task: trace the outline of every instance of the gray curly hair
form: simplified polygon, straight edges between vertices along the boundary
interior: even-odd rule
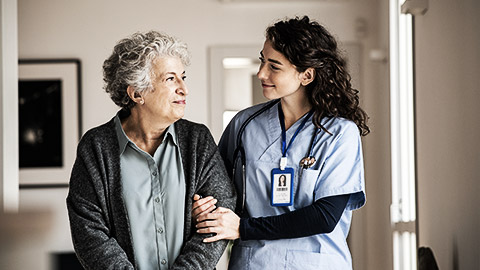
[[[143,33],[137,32],[127,38],[120,40],[114,48],[111,56],[105,60],[103,66],[104,82],[105,84],[104,89],[108,93],[115,104],[124,109],[130,109],[136,104],[130,98],[127,93],[128,86],[132,86],[135,90],[140,93],[153,90],[152,81],[156,75],[152,72],[153,61],[159,57],[178,57],[186,67],[190,64],[190,54],[185,43],[164,33],[153,31]]]

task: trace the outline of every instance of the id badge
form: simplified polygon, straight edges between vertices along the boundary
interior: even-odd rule
[[[293,203],[293,196],[294,176],[294,172],[293,168],[287,167],[283,170],[277,168],[273,169],[271,173],[271,206],[291,206]]]

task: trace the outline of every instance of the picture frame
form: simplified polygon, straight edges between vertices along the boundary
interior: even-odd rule
[[[79,59],[20,59],[18,76],[19,81],[19,184],[21,188],[67,187],[75,158],[77,145],[82,134],[81,121],[81,63]]]

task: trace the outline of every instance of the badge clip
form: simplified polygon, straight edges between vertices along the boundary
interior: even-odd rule
[[[311,156],[309,157],[305,157],[301,160],[299,165],[300,165],[301,168],[306,169],[307,169],[313,166],[316,161],[317,160],[313,157]]]
[[[283,170],[281,171],[285,170],[285,168],[287,164],[287,157],[282,157],[280,160],[280,170]]]

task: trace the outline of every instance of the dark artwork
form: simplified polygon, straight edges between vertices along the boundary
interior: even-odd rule
[[[19,168],[26,168],[53,167],[63,167],[62,146],[62,87],[61,80],[36,80],[32,81],[26,80],[20,80],[19,86]]]

